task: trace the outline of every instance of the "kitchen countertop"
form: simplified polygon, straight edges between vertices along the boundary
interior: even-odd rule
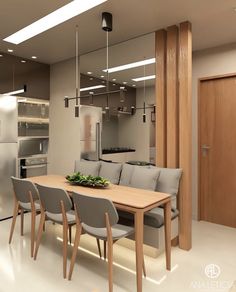
[[[133,149],[126,147],[128,148],[124,147],[113,147],[111,148],[107,148],[102,150],[102,154],[111,154],[120,153],[131,152],[135,152],[135,149]]]

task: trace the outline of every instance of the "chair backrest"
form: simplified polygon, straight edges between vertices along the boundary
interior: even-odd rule
[[[13,187],[16,197],[17,200],[23,203],[29,203],[30,201],[30,197],[29,192],[31,192],[33,200],[38,200],[39,198],[38,192],[34,184],[30,181],[23,179],[16,178],[12,176],[11,178],[13,186]]]
[[[72,203],[70,198],[66,191],[62,189],[45,186],[37,184],[36,184],[39,194],[40,200],[45,211],[56,214],[61,214],[62,212],[61,205],[61,201],[63,201],[65,209],[66,212],[72,209]]]
[[[73,191],[72,195],[73,201],[76,207],[77,212],[81,222],[92,227],[99,228],[105,228],[106,226],[105,213],[107,213],[109,217],[109,221],[111,226],[115,225],[118,222],[119,218],[116,208],[110,200],[104,198],[92,197],[75,193]]]

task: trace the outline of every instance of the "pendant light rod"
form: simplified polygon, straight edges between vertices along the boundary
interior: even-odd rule
[[[108,71],[109,67],[109,32],[107,29],[106,34],[106,69],[107,67],[106,74],[106,88],[107,92],[108,92],[109,92],[109,70]],[[109,107],[109,94],[110,93],[107,93],[107,107]]]
[[[79,55],[79,37],[78,24],[76,27],[76,97],[78,97],[79,93],[79,87],[78,89],[79,83],[78,85],[79,75],[78,69]]]

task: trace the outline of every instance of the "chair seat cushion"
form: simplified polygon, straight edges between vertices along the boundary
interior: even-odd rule
[[[164,224],[164,210],[165,209],[158,207],[149,211],[144,214],[144,225],[150,226],[155,228],[159,228],[163,226]],[[133,224],[134,220],[134,215],[130,213],[124,211],[120,211],[120,209],[118,212],[120,220],[118,221],[121,223],[129,224],[129,225]],[[171,214],[171,218],[172,220],[176,218],[178,216],[179,212],[179,211],[175,209],[174,211],[172,208]]]
[[[132,227],[119,224],[115,224],[117,225],[112,226],[112,236],[113,240],[117,240],[124,237],[131,235],[133,232],[134,234],[134,228]],[[82,226],[85,232],[99,239],[103,240],[107,240],[107,232],[106,228],[95,228],[82,223]]]
[[[63,222],[63,218],[61,213],[57,214],[56,213],[52,213],[45,211],[47,219],[51,220],[57,223],[62,224]],[[68,223],[69,224],[75,224],[76,222],[75,212],[73,210],[66,212]]]
[[[22,202],[19,202],[19,204],[21,207],[23,209],[27,211],[31,211],[31,204],[30,202],[26,203]],[[40,202],[41,201],[38,200],[34,201],[36,211],[40,211]]]

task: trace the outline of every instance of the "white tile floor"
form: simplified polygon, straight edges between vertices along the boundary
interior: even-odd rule
[[[79,251],[72,281],[64,280],[62,276],[62,258],[61,227],[47,223],[46,232],[43,236],[42,243],[40,247],[37,262],[30,258],[29,221],[26,215],[25,222],[25,237],[19,237],[19,224],[16,228],[12,244],[8,246],[8,236],[11,221],[0,222],[0,292],[33,292],[43,291],[54,292],[68,292],[72,291],[83,292],[108,292],[107,279],[107,264],[95,256],[97,252],[95,239],[87,236],[82,237],[81,245],[83,249]],[[145,257],[148,278],[143,280],[143,292],[150,292],[209,292],[228,292],[232,284],[236,279],[236,230],[234,229],[204,222],[193,222],[193,249],[188,252],[176,248],[172,248],[172,272],[166,272],[165,267],[165,259],[164,254],[156,259]],[[135,256],[133,252],[119,245],[114,245],[114,254],[114,292],[136,292],[135,274],[131,271],[135,271]],[[220,276],[215,279],[208,278],[205,274],[204,269],[207,264],[217,264],[221,270]],[[71,255],[71,248],[69,248],[69,259]]]

